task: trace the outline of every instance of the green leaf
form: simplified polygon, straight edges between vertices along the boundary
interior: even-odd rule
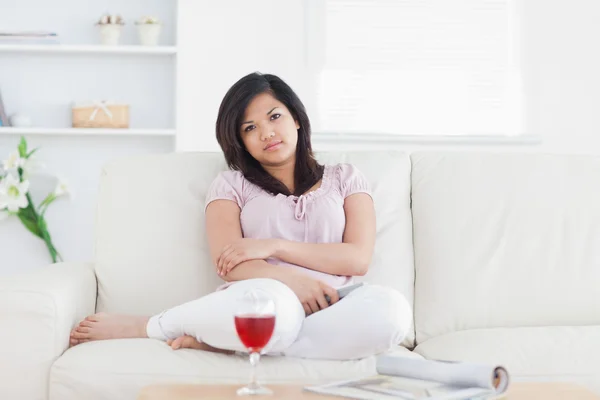
[[[50,235],[46,232],[47,230],[47,226],[44,218],[39,218],[38,223],[39,226],[41,231],[47,235],[49,236]]]
[[[43,201],[39,204],[38,209],[42,216],[45,212],[47,208],[52,202],[56,200],[56,197],[54,193],[49,193]]]
[[[43,237],[42,237],[50,253],[53,262],[55,263],[59,260],[62,261],[62,257],[53,245],[51,237],[49,231],[48,233],[47,225],[44,218],[40,217],[38,220],[38,224]]]
[[[18,217],[26,228],[32,233],[36,236],[42,239],[43,239],[43,235],[39,227],[34,218],[31,218],[31,216],[24,212],[23,212],[23,208],[17,215]]]
[[[21,158],[26,158],[27,154],[27,143],[25,137],[22,136],[18,147],[19,154]]]
[[[26,155],[26,158],[30,158],[32,154],[33,155],[37,150],[38,152],[39,148],[36,148],[32,150]]]
[[[42,233],[39,226],[38,221],[38,215],[33,207],[31,199],[29,193],[25,196],[27,196],[28,202],[28,206],[18,211],[17,215],[26,228],[36,236],[42,238]]]
[[[19,210],[18,213],[19,214],[23,215],[27,218],[34,221],[37,221],[37,216],[30,203],[27,207]]]

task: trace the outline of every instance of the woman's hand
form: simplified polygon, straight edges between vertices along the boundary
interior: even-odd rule
[[[324,309],[331,305],[335,304],[339,299],[337,290],[328,285],[301,272],[291,272],[280,279],[280,280],[293,290],[299,299],[304,309],[307,316]],[[328,295],[331,300],[329,304],[324,295]]]
[[[217,273],[221,276],[225,276],[234,268],[241,263],[249,260],[260,259],[265,260],[273,255],[276,250],[276,240],[272,239],[254,239],[242,238],[224,247],[220,255],[217,260]]]

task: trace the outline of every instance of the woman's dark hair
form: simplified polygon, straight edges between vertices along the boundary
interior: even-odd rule
[[[322,178],[324,167],[317,162],[313,154],[310,139],[311,132],[309,119],[304,106],[292,89],[281,78],[270,74],[252,73],[238,80],[227,92],[220,106],[216,124],[216,138],[224,153],[228,166],[232,169],[241,171],[246,179],[272,194],[297,195],[303,194],[313,186]],[[268,93],[285,105],[299,125],[294,177],[294,194],[283,183],[266,172],[260,164],[246,149],[240,136],[240,128],[247,106],[254,97],[263,93]]]

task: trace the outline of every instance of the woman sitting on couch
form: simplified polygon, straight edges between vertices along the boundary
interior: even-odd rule
[[[236,300],[250,289],[258,288],[268,293],[276,304],[276,327],[265,353],[299,357],[343,360],[366,357],[385,351],[400,343],[411,327],[411,309],[403,296],[394,289],[366,284],[339,301],[336,289],[352,283],[352,277],[367,274],[375,242],[375,212],[368,182],[355,166],[348,164],[320,165],[313,156],[310,138],[310,122],[303,105],[291,88],[277,76],[253,73],[242,78],[229,89],[221,104],[216,127],[217,138],[230,169],[219,174],[210,186],[205,207],[208,241],[216,273],[226,282],[213,293],[150,317],[125,316],[100,313],[87,317],[71,333],[71,345],[102,339],[146,337],[167,341],[173,349],[185,347],[217,351],[245,351],[235,331],[234,318]]]

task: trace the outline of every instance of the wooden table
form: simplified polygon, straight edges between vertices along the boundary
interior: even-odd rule
[[[166,400],[231,399],[241,399],[245,397],[236,397],[236,389],[244,385],[191,385],[177,384],[167,385],[163,384],[144,387],[137,400]],[[512,383],[505,400],[600,400],[600,396],[596,395],[588,390],[577,385],[564,383]],[[326,396],[303,391],[301,385],[274,385],[264,385],[274,391],[274,396],[254,396],[244,398],[278,399],[305,399],[340,400],[342,397],[332,396]]]

